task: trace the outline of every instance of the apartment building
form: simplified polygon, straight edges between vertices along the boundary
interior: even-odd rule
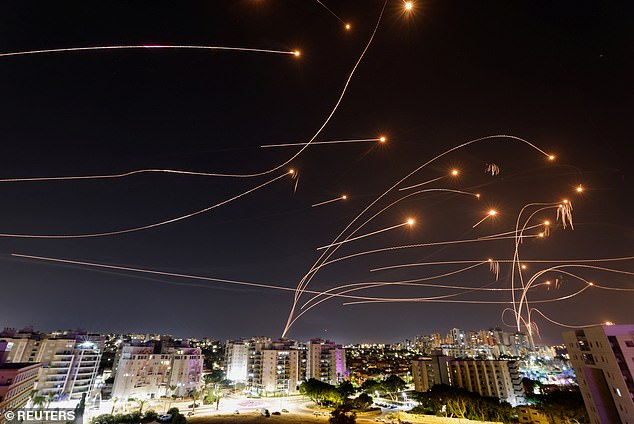
[[[200,349],[183,346],[163,346],[151,343],[145,343],[140,345],[125,345],[121,347],[117,356],[114,381],[112,391],[112,396],[121,399],[135,398],[144,399],[152,399],[167,396],[186,396],[190,391],[200,389],[204,358]]]
[[[592,424],[634,424],[634,325],[600,325],[563,333],[564,339],[590,419]]]
[[[13,410],[23,407],[28,401],[34,389],[40,368],[40,364],[34,363],[0,363],[0,422],[4,417],[4,411]]]

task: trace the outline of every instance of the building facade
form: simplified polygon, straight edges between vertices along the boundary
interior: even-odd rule
[[[474,392],[486,397],[496,397],[514,406],[525,403],[524,392],[519,372],[519,365],[516,361],[496,360],[458,359],[442,355],[433,355],[430,357],[412,361],[412,374],[416,391],[426,391],[437,384],[444,384]]]
[[[5,331],[0,336],[0,342],[6,343],[8,349],[4,356],[7,363],[40,363],[41,367],[36,386],[37,394],[57,399],[80,399],[85,394],[89,397],[96,391],[95,382],[100,361],[103,344],[101,337],[84,333],[59,333],[43,334],[30,331]]]
[[[634,424],[634,325],[602,325],[563,333],[564,339],[590,419],[592,424]]]
[[[246,383],[248,375],[249,342],[244,340],[237,341],[227,341],[225,349],[225,366],[226,378],[234,383]]]
[[[0,423],[4,418],[4,411],[13,410],[23,407],[28,401],[32,392],[33,392],[40,368],[40,364],[34,363],[0,363]]]
[[[112,392],[112,396],[121,399],[135,398],[142,399],[153,399],[168,396],[186,396],[190,391],[199,389],[201,385],[204,358],[199,348],[181,347],[166,347],[158,348],[153,344],[139,346],[129,345],[122,346],[118,357]]]
[[[341,382],[346,376],[346,364],[345,351],[342,345],[327,340],[319,339],[312,339],[306,345],[306,379],[313,378],[331,384],[335,385]]]

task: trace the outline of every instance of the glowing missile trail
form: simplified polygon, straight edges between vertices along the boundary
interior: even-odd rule
[[[338,140],[316,141],[311,142],[291,143],[274,144],[264,145],[259,146],[262,148],[293,147],[297,146],[320,145],[343,144],[354,143],[377,142],[385,143],[385,137],[378,138],[352,139]]]
[[[434,182],[448,177],[448,175],[444,176],[442,176],[426,181],[420,183],[405,187],[399,188],[399,191],[402,191],[411,189],[415,188],[432,183]],[[450,174],[450,176],[455,177],[459,175],[459,171],[457,169],[453,169]]]
[[[328,7],[321,1],[319,0],[314,0],[319,4],[337,19],[345,26],[346,30],[348,30],[351,28],[350,25],[343,20],[333,11]]]
[[[321,250],[329,248],[335,245],[339,245],[341,244],[350,242],[364,238],[378,234],[398,228],[405,226],[413,226],[416,222],[410,218],[406,222],[385,228],[372,232],[366,234],[351,238],[349,238],[343,241],[338,242],[334,244],[318,247],[317,250]]]
[[[342,196],[332,199],[321,202],[311,205],[311,207],[317,207],[323,205],[329,204],[335,202],[348,199],[347,198],[347,195],[342,195]]]
[[[481,137],[467,141],[451,148],[435,156],[422,164],[394,184],[372,202],[353,219],[340,233],[332,242],[337,242],[350,227],[373,206],[394,189],[407,179],[437,160],[455,151],[483,141],[495,139],[506,139],[523,143],[536,150],[540,153],[548,158],[550,156],[546,152],[527,140],[516,136],[500,134]],[[326,250],[317,260],[301,280],[298,285],[296,295],[290,310],[286,325],[282,335],[284,337],[290,328],[290,323],[292,320],[299,296],[301,296],[302,291],[310,282],[314,276],[317,269],[323,266],[319,264],[328,260],[334,253],[339,246],[335,246],[332,251]]]
[[[446,176],[439,176],[441,177],[434,178],[424,182],[409,186],[400,188],[397,190],[402,191],[420,187],[446,178]]]
[[[475,194],[459,190],[439,188],[435,188],[431,189],[424,189],[403,196],[384,207],[362,223],[346,237],[343,241],[345,241],[351,237],[359,231],[366,225],[384,212],[403,200],[423,193],[444,192],[467,195],[475,196]],[[309,276],[310,272],[301,280],[297,290],[301,290],[304,286],[304,282],[305,280],[307,285],[310,280]],[[326,257],[328,260],[332,255],[333,252]],[[314,272],[320,268],[322,266],[315,268]],[[339,247],[337,244],[335,250]]]
[[[582,263],[605,262],[623,261],[634,260],[634,256],[629,256],[627,257],[604,258],[576,259],[541,260],[540,259],[526,260],[522,260],[523,263],[557,263],[559,264],[563,262],[570,263]],[[457,260],[455,261],[444,261],[428,262],[410,263],[387,266],[372,269],[369,271],[378,271],[398,268],[434,265],[466,264],[482,263],[482,260]],[[497,262],[502,263],[515,263],[515,261],[511,259],[496,259]],[[481,237],[486,238],[491,236]]]
[[[293,292],[297,289],[289,287],[269,284],[227,279],[196,275],[170,272],[149,269],[115,265],[92,262],[71,260],[58,258],[12,253],[11,256],[18,258],[70,265],[76,265],[101,269],[107,269],[137,273],[198,280],[251,287],[277,290],[289,292]],[[338,297],[353,299],[359,299],[359,296],[335,295]],[[318,291],[306,290],[307,293],[316,294],[323,294]]]
[[[482,238],[434,242],[406,245],[392,246],[359,252],[352,254],[340,257],[324,262],[316,268],[316,270],[331,264],[356,257],[389,251],[436,246],[445,245],[450,245],[471,243],[495,241],[510,239],[515,239],[515,236],[502,236],[504,237],[481,239]],[[526,235],[522,238],[532,238],[537,237],[536,235]]]
[[[191,50],[226,51],[235,51],[292,55],[296,55],[296,51],[288,51],[239,47],[217,46],[185,45],[117,45],[115,46],[98,46],[82,47],[60,48],[22,51],[14,52],[0,53],[0,58],[7,57],[44,54],[59,53],[66,53],[88,51],[113,50],[156,49]]]
[[[497,215],[497,211],[493,209],[492,209],[488,211],[484,218],[483,218],[471,227],[474,228],[476,227],[490,217]]]
[[[370,288],[376,285],[407,285],[413,283],[418,283],[413,285],[427,287],[452,288],[458,288],[462,289],[465,287],[459,286],[443,286],[432,284],[423,284],[418,282],[432,280],[458,274],[477,267],[486,262],[480,262],[480,263],[468,266],[461,269],[433,276],[412,280],[406,280],[394,282],[372,282],[354,283],[336,286],[324,291],[321,295],[316,295],[309,299],[302,305],[300,309],[304,309],[308,306],[312,304],[323,295],[328,295],[337,290],[345,289],[351,287],[356,287],[361,286]],[[328,296],[327,298],[320,300],[317,304],[325,300],[330,299]]]
[[[294,171],[292,170],[288,172],[241,193],[223,201],[194,212],[174,218],[143,226],[113,231],[98,233],[67,235],[46,235],[24,234],[20,234],[0,233],[0,237],[11,238],[26,238],[49,239],[68,239],[89,238],[111,236],[141,231],[169,224],[190,218],[197,215],[202,214],[231,202],[260,189],[288,175],[293,175]]]
[[[374,39],[379,27],[387,4],[387,0],[385,0],[374,29],[369,39],[348,76],[337,100],[322,124],[308,141],[306,145],[302,146],[298,151],[289,158],[280,164],[264,171],[258,172],[240,174],[234,173],[206,173],[205,176],[231,177],[234,178],[248,178],[261,176],[270,174],[286,166],[299,156],[321,133],[328,124],[338,109],[345,95],[353,77]],[[127,47],[140,49],[143,48],[182,48],[224,50],[261,51],[256,49],[238,48],[227,47],[223,48],[212,46],[109,46],[103,47],[86,47],[66,49],[57,49],[26,51],[22,52],[4,53],[0,57],[45,53],[90,50],[118,49]],[[301,54],[298,50],[290,51],[281,51],[271,50],[270,53],[290,54],[298,58]],[[265,49],[260,52],[267,52]]]
[[[377,298],[379,297],[365,300],[361,300],[349,301],[342,304],[345,306],[373,303],[404,303],[429,302],[430,300],[423,298],[411,298],[391,299]],[[451,303],[485,304],[508,304],[511,302],[505,301],[494,301],[472,300],[456,300],[434,299],[430,302]],[[586,285],[578,291],[568,295],[557,298],[549,299],[543,299],[532,301],[532,303],[550,303],[562,301],[578,295],[591,287]]]

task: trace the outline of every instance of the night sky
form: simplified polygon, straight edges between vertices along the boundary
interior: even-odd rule
[[[387,246],[471,238],[513,230],[519,209],[528,202],[556,202],[565,197],[573,202],[575,231],[554,227],[549,238],[524,241],[521,258],[556,260],[634,256],[634,174],[632,170],[634,122],[634,6],[629,1],[459,1],[417,0],[412,15],[404,15],[402,1],[389,0],[374,41],[353,77],[341,105],[317,140],[389,137],[389,142],[312,146],[284,169],[262,177],[241,179],[149,174],[107,180],[1,183],[0,234],[75,234],[110,231],[145,225],[193,212],[252,188],[292,168],[299,170],[299,183],[288,177],[213,211],[148,231],[89,239],[47,240],[0,238],[0,326],[150,332],[221,338],[281,335],[292,301],[292,292],[38,262],[9,256],[20,253],[294,287],[320,254],[315,249],[330,242],[370,202],[424,161],[464,141],[498,133],[524,137],[558,158],[553,162],[521,143],[499,140],[480,143],[443,157],[407,181],[408,185],[445,175],[455,166],[462,174],[428,185],[482,193],[481,200],[448,193],[416,196],[393,207],[357,233],[363,234],[416,218],[418,224],[345,244],[334,257]],[[383,3],[379,1],[323,1],[353,27],[350,31],[314,0],[218,0],[180,3],[140,2],[4,2],[0,8],[0,52],[91,46],[170,44],[232,46],[301,51],[301,56],[182,50],[127,50],[0,57],[1,178],[110,174],[148,168],[238,173],[262,172],[286,161],[298,148],[261,149],[262,144],[304,142],[318,130],[332,109],[351,70],[372,33]],[[289,331],[295,340],[323,336],[342,342],[389,342],[455,327],[473,329],[502,326],[502,304],[388,303],[345,306],[336,297],[310,311]],[[370,272],[375,267],[421,261],[511,259],[514,240],[422,248],[369,255],[324,267],[308,287],[319,291],[346,283],[423,278],[460,269],[456,264]],[[634,293],[590,289],[570,299],[535,306],[551,318],[567,324],[634,323]],[[511,265],[503,264],[497,283],[486,265],[430,283],[508,288]],[[448,289],[394,286],[357,292],[367,296],[414,297],[450,294]],[[634,288],[634,277],[623,274],[569,269],[588,279],[610,287]],[[562,297],[584,287],[578,280],[554,273],[547,278],[563,278],[559,289],[534,289],[532,300]],[[560,342],[563,329],[535,315],[545,342]],[[467,293],[455,299],[510,301],[510,292]],[[634,272],[634,260],[600,264]],[[485,173],[486,163],[496,163],[502,171],[496,177]],[[310,205],[344,195],[349,199],[314,208]],[[500,213],[472,229],[491,207]],[[546,265],[529,263],[528,277]],[[535,217],[555,221],[553,211]],[[396,191],[379,208],[400,197]],[[579,183],[586,189],[581,195],[574,192]]]

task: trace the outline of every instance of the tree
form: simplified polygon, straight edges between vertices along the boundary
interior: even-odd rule
[[[343,405],[344,406],[340,406],[331,412],[331,417],[329,420],[330,424],[356,424],[356,413],[350,411],[350,410],[347,406]]]
[[[398,392],[403,391],[406,387],[405,381],[396,375],[392,374],[384,380],[382,381],[380,385],[384,393],[385,393],[389,396],[391,400],[396,401],[398,398]]]
[[[192,405],[192,412],[195,412],[195,408],[197,407],[197,401],[199,397],[201,392],[195,389],[191,389],[189,392],[189,396],[191,397],[193,402]]]
[[[113,405],[112,406],[111,413],[109,414],[113,415],[115,411],[116,404],[119,400],[119,398],[115,397],[113,397],[112,400]]]
[[[313,378],[312,378],[300,384],[300,393],[308,397],[316,403],[323,406],[330,405],[339,405],[343,404],[345,399],[335,386],[326,383]]]
[[[144,405],[148,402],[147,401],[146,399],[137,399],[136,401],[139,406],[139,414],[142,414],[143,412]]]
[[[353,384],[349,381],[346,381],[341,383],[337,386],[337,390],[341,395],[344,399],[346,399],[351,396],[355,394],[357,390],[356,389]]]
[[[559,390],[545,395],[535,395],[533,398],[537,407],[543,411],[553,421],[558,420],[563,421],[585,423],[589,423],[589,417],[585,408],[582,397],[579,391]]]
[[[368,409],[373,403],[373,399],[372,396],[371,396],[366,393],[361,393],[357,398],[353,400],[353,405],[355,409],[362,410]]]
[[[169,390],[168,403],[166,410],[169,410],[171,407],[172,402],[174,398],[174,394],[177,387],[176,385],[169,385],[166,391]]]
[[[33,396],[32,394],[31,400],[33,404],[33,406],[39,409],[43,409],[46,403],[46,398],[43,396],[34,394]]]
[[[381,392],[382,390],[381,384],[379,381],[372,379],[367,379],[362,383],[361,388],[363,392],[373,395],[377,392]]]

